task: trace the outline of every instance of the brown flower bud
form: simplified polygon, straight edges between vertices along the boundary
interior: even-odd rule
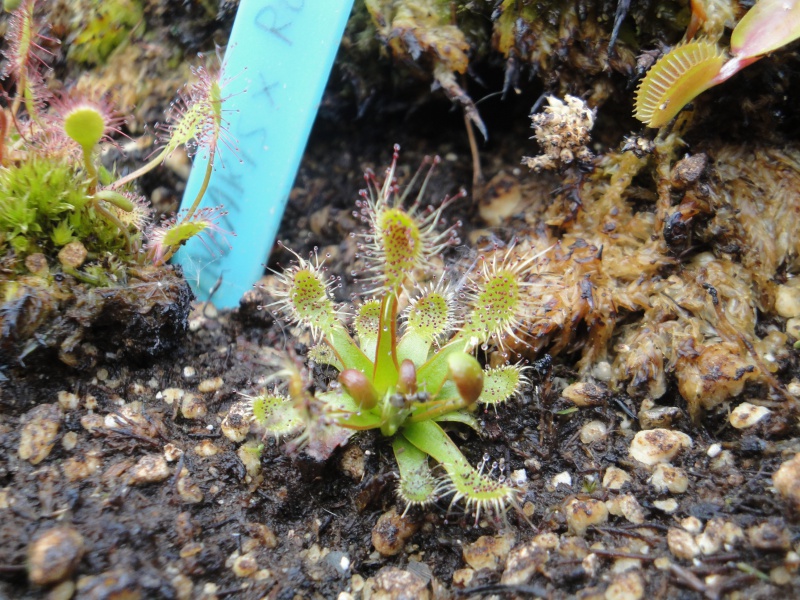
[[[479,362],[471,355],[464,353],[455,353],[449,357],[448,364],[450,377],[456,385],[462,399],[469,405],[474,404],[480,396],[483,389],[484,375],[483,370]]]
[[[343,386],[346,391],[362,408],[368,410],[372,408],[377,404],[379,397],[377,392],[371,382],[360,370],[351,368],[341,372],[338,378],[339,383]]]

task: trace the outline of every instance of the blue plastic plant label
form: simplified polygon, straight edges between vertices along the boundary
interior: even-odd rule
[[[221,228],[237,235],[228,239],[231,245],[192,238],[175,256],[199,300],[206,301],[213,289],[213,303],[222,308],[235,307],[244,293],[261,277],[287,202],[352,5],[353,0],[241,0],[222,67],[223,114],[227,123],[227,137],[235,142],[236,150],[220,142],[212,176],[201,206],[210,207],[222,205],[228,213],[219,224]],[[196,157],[183,199],[182,207],[190,206],[201,187],[209,157],[200,150]]]

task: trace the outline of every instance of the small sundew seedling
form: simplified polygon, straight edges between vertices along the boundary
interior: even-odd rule
[[[526,312],[526,278],[539,257],[517,259],[511,250],[501,258],[489,260],[471,279],[472,292],[454,293],[441,277],[439,284],[418,284],[433,260],[457,240],[454,227],[442,226],[443,208],[453,200],[447,199],[433,208],[426,208],[422,191],[408,207],[405,202],[411,188],[398,198],[398,184],[394,179],[397,157],[397,147],[386,180],[379,186],[371,174],[366,175],[373,192],[363,192],[357,213],[367,230],[357,239],[371,270],[365,279],[366,297],[358,305],[353,324],[354,337],[344,323],[330,293],[340,283],[326,273],[316,254],[307,259],[295,255],[295,262],[277,277],[273,305],[288,321],[307,327],[319,342],[309,353],[309,359],[339,371],[326,390],[312,395],[300,381],[298,369],[283,370],[283,377],[289,379],[289,401],[280,404],[284,416],[276,420],[274,408],[266,417],[254,408],[251,412],[257,425],[270,433],[284,435],[289,423],[303,422],[303,432],[289,444],[294,448],[303,447],[316,458],[323,458],[356,431],[374,429],[391,438],[399,473],[398,496],[407,506],[426,507],[443,496],[464,504],[478,515],[485,511],[502,515],[509,505],[516,505],[518,489],[496,469],[473,468],[443,426],[482,429],[473,413],[481,406],[496,406],[521,393],[526,381],[518,365],[484,368],[471,352],[478,346],[499,345],[512,335]],[[422,182],[423,191],[431,176],[430,169]],[[231,414],[241,414],[244,409],[234,406]]]
[[[152,228],[148,234],[148,253],[155,265],[162,264],[168,260],[176,249],[195,236],[199,236],[208,250],[213,254],[213,246],[218,244],[214,234],[218,234],[224,243],[227,235],[236,235],[225,230],[219,225],[219,221],[227,214],[222,206],[204,208],[187,217],[183,211],[174,217],[164,221],[158,226]],[[212,245],[208,244],[204,238],[208,238]]]
[[[224,240],[228,234],[219,222],[226,214],[219,208],[197,210],[207,187],[218,142],[232,145],[227,136],[220,79],[202,67],[195,71],[196,81],[183,92],[169,115],[165,147],[155,160],[123,177],[99,164],[100,148],[122,135],[123,115],[112,107],[101,90],[82,96],[49,76],[44,86],[48,48],[58,42],[42,35],[36,19],[36,0],[3,4],[11,13],[6,31],[4,52],[6,88],[14,90],[11,106],[0,112],[0,267],[0,295],[10,274],[9,290],[16,287],[12,278],[28,275],[27,260],[30,255],[45,256],[48,269],[37,269],[37,273],[56,274],[66,272],[81,282],[95,286],[127,283],[127,273],[145,273],[140,268],[150,262],[160,267],[187,239],[198,235],[213,241],[215,235]],[[133,192],[130,183],[159,164],[182,144],[193,150],[201,146],[211,154],[204,184],[190,209],[154,228],[150,224],[151,210],[144,199]],[[58,254],[71,243],[79,244],[87,251],[80,263],[63,261]]]
[[[671,121],[683,107],[704,91],[727,80],[743,68],[800,37],[800,0],[759,0],[738,23],[731,34],[730,56],[713,42],[705,40],[697,40],[677,46],[659,60],[649,71],[637,90],[634,116],[651,127],[662,127]],[[695,23],[689,31],[696,29]]]

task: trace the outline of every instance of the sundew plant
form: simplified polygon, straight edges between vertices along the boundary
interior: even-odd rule
[[[424,204],[425,190],[437,158],[423,177],[421,168],[414,179],[423,179],[415,201],[408,200],[414,181],[400,195],[395,173],[399,149],[396,145],[393,161],[381,185],[370,171],[366,177],[369,190],[362,191],[355,214],[364,224],[364,231],[356,235],[360,254],[368,266],[362,282],[366,291],[359,299],[349,328],[330,293],[339,280],[326,274],[324,263],[315,253],[307,259],[297,255],[294,263],[279,274],[276,288],[269,291],[276,300],[272,307],[288,321],[307,328],[316,342],[307,355],[310,362],[332,367],[338,375],[325,390],[310,394],[297,364],[289,359],[276,377],[285,381],[277,390],[246,399],[232,407],[223,431],[238,442],[245,438],[246,428],[232,433],[234,421],[248,413],[255,427],[270,435],[293,438],[287,446],[322,460],[356,431],[375,430],[390,438],[399,473],[398,496],[409,506],[425,506],[445,496],[464,503],[478,517],[484,509],[502,515],[508,506],[516,504],[518,489],[501,473],[485,472],[485,460],[477,469],[467,460],[445,428],[466,427],[481,431],[475,411],[494,407],[519,394],[526,381],[523,366],[507,362],[495,368],[483,367],[474,356],[476,349],[500,348],[505,356],[510,338],[517,338],[517,327],[531,310],[526,300],[529,286],[540,285],[536,271],[538,256],[515,259],[513,249],[479,261],[481,266],[466,275],[467,287],[458,291],[443,281],[424,283],[432,258],[458,242],[455,227],[441,228],[443,210],[464,193],[445,199],[435,207]]]
[[[219,140],[224,138],[226,127],[222,106],[224,99],[219,78],[202,67],[195,70],[196,81],[186,87],[169,112],[161,141],[161,150],[144,166],[123,177],[103,167],[99,160],[100,148],[120,137],[125,118],[101,93],[81,94],[58,82],[44,80],[49,71],[47,63],[58,42],[40,34],[35,17],[36,0],[22,0],[10,14],[6,38],[4,83],[11,95],[0,113],[0,266],[5,275],[0,296],[5,302],[13,299],[22,277],[48,278],[64,272],[89,285],[105,286],[124,284],[130,268],[164,264],[181,245],[194,235],[226,237],[217,220],[224,214],[221,208],[197,210],[206,190]],[[134,180],[158,166],[180,146],[210,154],[205,183],[192,206],[178,217],[153,225],[149,203],[132,188]]]

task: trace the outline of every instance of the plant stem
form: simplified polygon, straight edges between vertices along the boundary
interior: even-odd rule
[[[187,222],[192,216],[199,206],[207,190],[213,170],[213,166],[215,155],[215,147],[210,148],[209,157],[202,185],[194,201],[182,219],[181,223]]]
[[[134,251],[132,241],[127,228],[119,219],[119,218],[100,204],[100,202],[95,199],[93,201],[93,206],[98,213],[118,227],[118,228],[126,240],[126,245],[127,251],[132,255]]]
[[[121,178],[109,186],[109,189],[113,190],[117,189],[147,173],[163,162],[167,156],[170,149],[168,146],[161,151],[156,157],[138,169]]]
[[[201,187],[193,203],[178,224],[187,223],[199,206],[207,190],[213,170],[213,164],[215,153],[215,149],[211,147],[209,158],[204,177]],[[164,255],[161,261],[161,264],[165,263],[171,259],[180,246],[172,246]]]
[[[94,195],[97,190],[98,177],[96,168],[93,163],[92,158],[92,154],[93,146],[91,147],[82,146],[83,151],[84,167],[89,176],[88,187],[87,191],[89,195]]]

